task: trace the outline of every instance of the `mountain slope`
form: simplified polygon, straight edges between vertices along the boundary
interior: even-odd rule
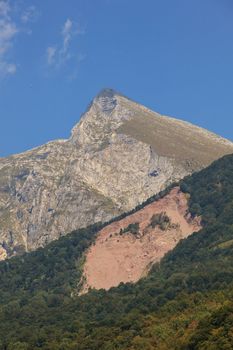
[[[100,227],[85,229],[62,238],[35,252],[0,263],[0,348],[6,350],[17,349],[48,349],[133,350],[142,349],[151,350],[155,348],[161,350],[188,350],[231,349],[233,345],[232,337],[233,323],[232,317],[233,277],[233,182],[232,178],[233,168],[233,156],[226,156],[200,172],[184,179],[179,186],[189,197],[189,207],[191,212],[200,214],[204,225],[202,230],[181,241],[174,250],[165,256],[159,264],[153,266],[148,276],[135,284],[122,284],[117,288],[113,288],[108,291],[94,291],[77,298],[77,285],[81,275],[80,271],[83,261],[83,253],[95,238],[97,232]]]
[[[140,209],[120,220],[115,221],[108,225],[98,232],[97,237],[85,255],[84,270],[83,278],[84,282],[81,293],[87,292],[89,288],[99,289],[103,288],[107,290],[114,286],[118,286],[122,282],[135,282],[147,274],[153,264],[161,260],[164,255],[175,247],[180,240],[185,238],[194,232],[198,232],[201,228],[201,217],[191,217],[189,212],[187,196],[176,186],[169,191],[164,197],[144,206]]]
[[[55,141],[27,152],[0,160],[0,260],[22,252],[34,250],[71,231],[100,221],[104,222],[119,214],[129,210],[164,188],[170,183],[206,166],[221,156],[233,152],[233,144],[207,131],[182,121],[159,115],[111,90],[107,89],[102,91],[93,101],[72,132],[70,139]]]

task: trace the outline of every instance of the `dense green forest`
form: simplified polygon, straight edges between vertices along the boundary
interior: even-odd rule
[[[174,250],[168,253],[160,263],[153,266],[148,276],[134,284],[123,284],[108,291],[99,291],[93,290],[87,294],[79,297],[78,292],[85,250],[93,241],[101,225],[97,225],[74,232],[50,244],[46,248],[0,263],[0,349],[9,350],[32,350],[36,349],[53,350],[150,350],[154,349],[165,350],[216,350],[233,348],[233,192],[233,156],[226,156],[200,172],[184,179],[180,184],[182,190],[187,194],[192,215],[202,215],[203,229],[180,242]],[[158,195],[147,201],[158,200]]]

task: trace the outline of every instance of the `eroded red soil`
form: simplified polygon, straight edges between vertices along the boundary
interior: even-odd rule
[[[167,252],[175,247],[179,240],[188,236],[192,233],[201,229],[200,218],[191,219],[188,209],[188,202],[185,194],[180,191],[179,187],[175,187],[170,193],[160,200],[148,205],[137,212],[119,221],[112,223],[100,231],[95,242],[87,251],[83,277],[84,285],[81,293],[87,292],[89,288],[99,289],[103,288],[107,290],[112,287],[119,285],[120,282],[136,282],[147,273],[153,263],[159,261]],[[165,212],[171,221],[167,228],[163,231],[158,225],[154,228],[150,225],[152,216],[157,213]],[[129,232],[123,233],[119,231],[126,229],[129,224],[139,223],[139,230],[138,234],[133,234]]]

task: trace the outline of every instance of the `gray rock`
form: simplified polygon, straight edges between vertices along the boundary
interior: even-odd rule
[[[104,222],[121,213],[129,210],[164,188],[170,183],[206,166],[224,154],[233,153],[233,143],[195,126],[179,120],[159,115],[117,93],[107,88],[97,95],[80,121],[73,129],[70,139],[54,141],[24,153],[0,159],[0,259],[35,249],[71,231],[99,221]]]

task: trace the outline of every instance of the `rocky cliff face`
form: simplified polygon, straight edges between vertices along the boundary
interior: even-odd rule
[[[100,221],[106,221],[115,216],[132,208],[169,184],[196,170],[200,169],[225,154],[233,153],[233,143],[188,123],[160,115],[108,89],[102,91],[93,101],[81,120],[73,129],[70,139],[55,141],[24,153],[6,158],[0,160],[0,260],[22,252],[33,250],[75,229]]]

